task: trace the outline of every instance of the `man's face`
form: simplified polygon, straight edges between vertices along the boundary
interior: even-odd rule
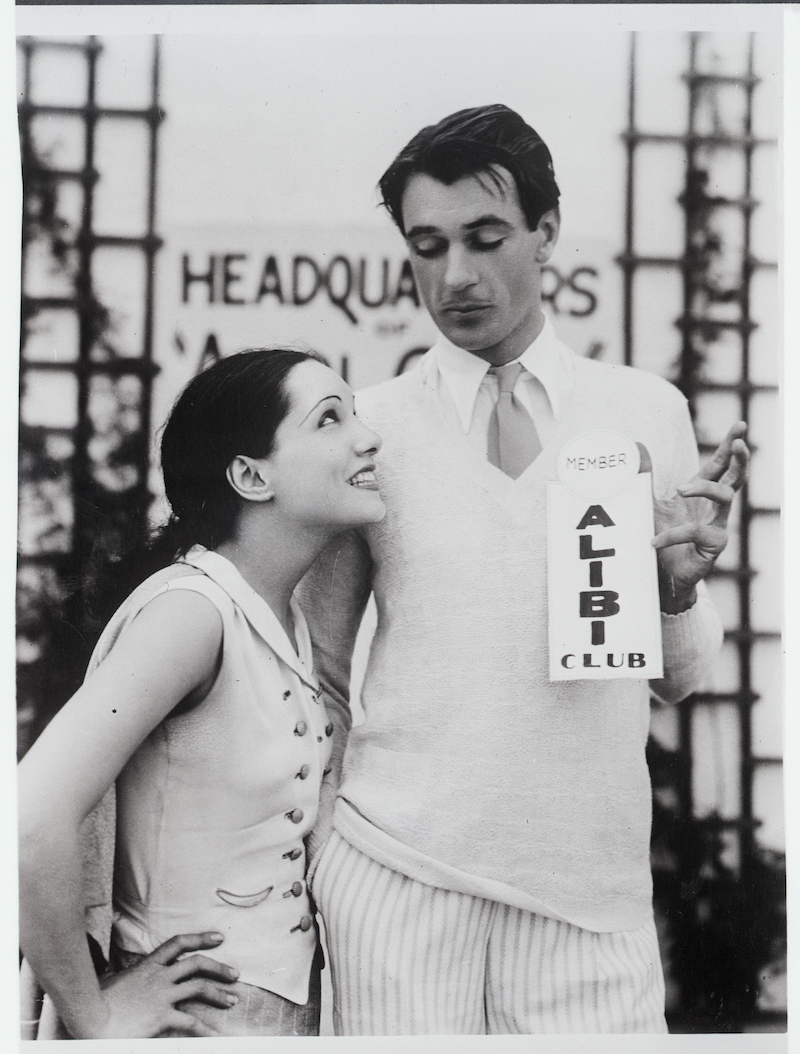
[[[449,186],[426,174],[416,173],[409,178],[402,200],[402,213],[411,263],[418,289],[437,326],[454,344],[499,366],[519,356],[538,334],[544,321],[541,309],[541,272],[558,236],[558,218],[555,209],[545,214],[534,232],[529,229],[518,198],[515,182],[507,170],[498,166],[494,169],[502,183],[502,192],[486,173],[464,177]]]

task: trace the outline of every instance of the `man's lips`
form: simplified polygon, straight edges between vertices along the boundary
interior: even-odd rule
[[[442,311],[447,314],[451,315],[467,317],[480,313],[489,309],[492,305],[481,303],[470,303],[468,304],[449,304],[443,306]]]

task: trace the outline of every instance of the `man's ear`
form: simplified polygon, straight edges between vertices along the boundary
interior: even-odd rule
[[[231,462],[226,471],[227,479],[237,494],[248,501],[263,502],[274,499],[274,491],[271,484],[265,459],[257,459],[242,455],[237,455]]]
[[[537,243],[535,254],[536,261],[543,264],[549,260],[557,242],[560,228],[560,213],[557,207],[544,213],[540,219],[535,232]]]

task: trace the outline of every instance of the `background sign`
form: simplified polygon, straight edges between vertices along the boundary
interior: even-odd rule
[[[376,228],[302,226],[258,228],[218,226],[174,227],[166,232],[165,244],[157,260],[156,359],[161,370],[154,383],[153,423],[159,429],[181,387],[204,365],[215,358],[252,346],[287,344],[312,347],[357,390],[397,375],[435,342],[437,332],[417,294],[403,240],[389,223]],[[600,354],[619,362],[619,277],[610,246],[596,241],[578,246],[562,240],[543,278],[545,302],[560,336],[580,354]]]

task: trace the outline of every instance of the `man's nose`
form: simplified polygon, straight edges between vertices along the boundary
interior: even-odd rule
[[[451,246],[448,252],[444,280],[448,288],[456,290],[467,288],[476,284],[479,278],[471,255],[461,246]]]

